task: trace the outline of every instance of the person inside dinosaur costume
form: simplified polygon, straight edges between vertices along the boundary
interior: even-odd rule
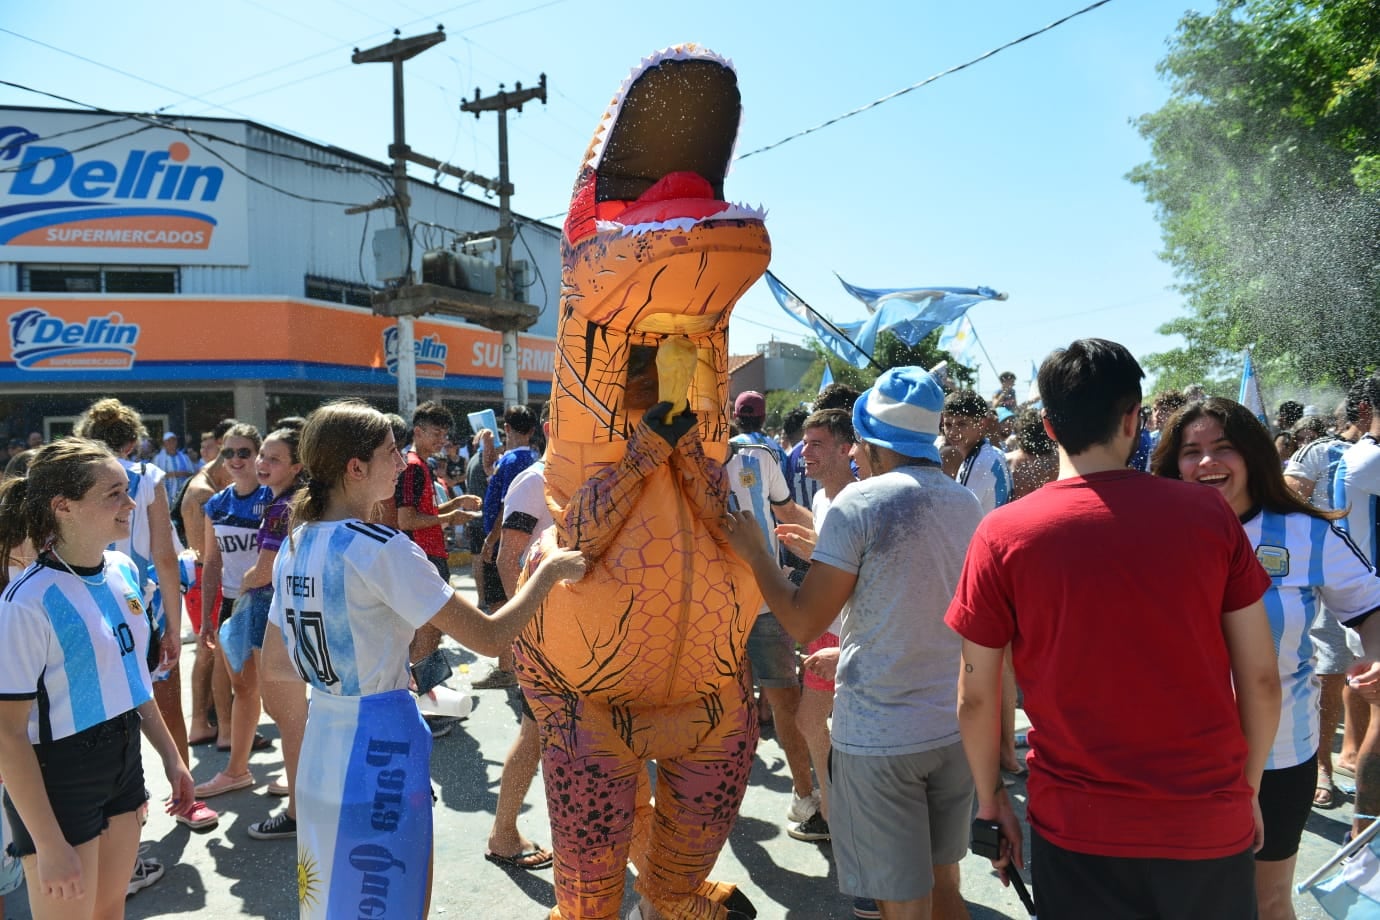
[[[629,858],[637,868],[641,918],[750,918],[756,912],[741,891],[706,880],[739,810],[758,737],[743,666],[746,638],[761,602],[751,571],[714,533],[730,494],[722,466],[727,454],[727,327],[733,303],[765,272],[771,250],[761,211],[725,203],[722,190],[742,111],[736,77],[729,61],[693,44],[666,49],[642,61],[616,94],[584,159],[565,226],[562,285],[546,479],[555,525],[544,535],[531,564],[554,545],[580,548],[589,560],[589,573],[579,585],[553,593],[517,641],[517,675],[541,730],[543,767],[555,854],[556,919],[618,918]],[[648,765],[656,764],[655,805],[648,804]]]

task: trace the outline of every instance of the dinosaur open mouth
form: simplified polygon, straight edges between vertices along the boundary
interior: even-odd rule
[[[665,228],[686,229],[708,219],[763,219],[764,211],[723,201],[723,186],[736,143],[740,113],[740,94],[731,62],[693,44],[666,49],[643,60],[624,82],[606,112],[585,161],[566,223],[567,238],[573,242],[596,231],[634,234]]]

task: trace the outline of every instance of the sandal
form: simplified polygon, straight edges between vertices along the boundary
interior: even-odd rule
[[[549,867],[553,861],[553,854],[539,845],[534,844],[530,850],[520,851],[510,856],[504,856],[487,850],[485,854],[485,859],[505,868],[528,870],[537,870]]]
[[[1313,799],[1313,807],[1323,809],[1330,809],[1336,807],[1337,803],[1336,798],[1338,791],[1335,786],[1330,783],[1320,783],[1315,789],[1315,793]]]
[[[252,753],[265,750],[272,748],[272,741],[256,731],[251,748]],[[231,745],[222,745],[217,743],[216,747],[217,751],[223,752],[227,752],[231,751]]]

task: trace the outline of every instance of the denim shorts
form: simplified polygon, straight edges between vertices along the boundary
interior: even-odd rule
[[[747,640],[747,654],[756,683],[762,688],[776,688],[799,687],[800,681],[794,639],[789,635],[774,615],[764,610],[756,619]]]

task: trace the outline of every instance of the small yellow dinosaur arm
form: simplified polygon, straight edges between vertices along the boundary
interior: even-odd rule
[[[666,415],[663,424],[669,424],[672,417],[688,409],[688,390],[696,371],[699,356],[697,347],[686,336],[670,336],[662,341],[658,347],[656,358],[656,365],[658,376],[659,401],[672,403],[672,408]]]

